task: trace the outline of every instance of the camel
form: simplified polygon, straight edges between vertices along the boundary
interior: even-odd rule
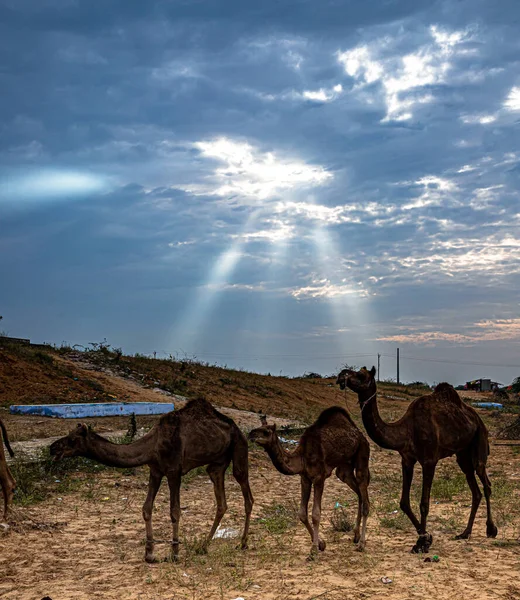
[[[319,537],[319,529],[321,513],[321,503],[325,480],[330,477],[334,469],[338,478],[349,486],[358,495],[358,508],[357,519],[354,531],[354,543],[358,543],[358,550],[363,551],[365,547],[366,523],[369,512],[368,486],[370,478],[369,465],[370,446],[367,440],[354,423],[346,410],[340,407],[334,406],[323,411],[314,424],[305,431],[293,452],[284,449],[276,433],[276,424],[268,425],[265,417],[261,417],[262,426],[250,432],[248,438],[264,448],[277,470],[286,475],[301,475],[301,501],[299,517],[311,536],[312,544],[309,560],[315,559],[319,551],[325,551],[326,542]],[[314,490],[312,517],[312,527],[308,518],[308,506],[312,485]],[[363,522],[360,532],[361,519]]]
[[[179,551],[180,489],[182,476],[197,467],[208,465],[207,472],[213,484],[217,507],[215,518],[209,534],[202,546],[202,551],[206,551],[227,509],[224,481],[227,467],[233,460],[233,474],[241,488],[245,505],[245,523],[240,546],[246,549],[253,500],[248,477],[248,445],[245,437],[233,420],[215,410],[211,404],[201,397],[187,403],[184,408],[163,415],[155,426],[142,438],[130,444],[115,444],[89,430],[86,425],[81,424],[67,436],[56,441],[50,446],[50,453],[57,459],[74,456],[84,456],[98,461],[106,465],[120,467],[134,467],[147,464],[150,468],[148,492],[143,508],[143,513],[146,529],[145,561],[149,563],[155,562],[152,520],[153,504],[163,478],[167,478],[170,491],[170,514],[173,527],[172,545],[170,559],[177,562]]]
[[[6,429],[1,419],[0,421],[1,437],[4,440],[0,439],[0,483],[2,488],[2,492],[4,500],[4,511],[3,518],[5,522],[7,520],[14,493],[16,483],[7,464],[3,447],[3,442],[12,458],[14,453],[10,445]]]
[[[386,449],[396,450],[401,454],[403,479],[400,507],[415,527],[419,537],[412,549],[413,553],[428,552],[433,539],[426,529],[432,483],[438,461],[455,454],[459,466],[465,475],[472,494],[472,504],[467,527],[456,539],[466,539],[470,537],[475,517],[482,495],[475,477],[475,471],[483,485],[487,508],[487,537],[496,537],[498,531],[493,521],[490,502],[491,484],[486,471],[487,458],[489,453],[488,430],[475,410],[463,402],[452,386],[446,383],[438,384],[433,393],[422,396],[412,401],[404,415],[397,421],[390,423],[384,422],[379,413],[377,399],[377,386],[375,380],[375,366],[369,371],[364,367],[358,372],[346,369],[340,372],[336,383],[344,390],[346,386],[357,393],[364,425],[369,436],[376,444]],[[420,509],[421,521],[416,517],[410,506],[410,491],[416,462],[422,465],[423,482]]]

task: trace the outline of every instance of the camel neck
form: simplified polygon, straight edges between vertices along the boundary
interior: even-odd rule
[[[276,441],[272,444],[264,447],[276,469],[283,474],[288,475],[296,475],[302,472],[303,468],[303,464],[301,454],[299,447],[291,452],[283,448],[278,437],[276,437]]]
[[[96,434],[91,434],[85,455],[86,457],[91,458],[108,466],[123,467],[134,467],[143,465],[149,463],[152,457],[155,447],[154,441],[155,437],[155,431],[153,430],[133,443],[127,444],[120,444],[114,443]]]
[[[403,446],[406,441],[406,432],[402,432],[402,426],[400,422],[388,423],[383,420],[379,412],[377,398],[377,390],[375,386],[369,390],[358,393],[359,400],[362,408],[362,417],[363,423],[368,434],[373,441],[384,449],[398,450]]]

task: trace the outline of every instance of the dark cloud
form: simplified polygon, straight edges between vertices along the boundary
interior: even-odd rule
[[[0,8],[0,50],[5,58],[0,73],[0,278],[6,283],[2,312],[10,332],[42,339],[85,342],[106,337],[132,351],[177,350],[234,357],[227,362],[275,372],[281,360],[266,355],[286,354],[286,371],[334,369],[342,360],[333,358],[318,365],[287,355],[342,356],[350,351],[393,352],[396,345],[453,359],[462,348],[467,361],[495,363],[507,358],[519,335],[515,320],[507,329],[502,320],[516,318],[520,250],[518,200],[519,155],[515,135],[519,112],[505,102],[518,80],[517,3],[388,1],[374,9],[370,4],[300,1],[291,3],[151,2],[108,0],[101,7],[85,1],[8,0]],[[409,378],[471,377],[436,363],[410,363]]]

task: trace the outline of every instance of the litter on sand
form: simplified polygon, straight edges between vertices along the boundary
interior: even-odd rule
[[[381,582],[384,584],[390,584],[392,583],[392,579],[386,576],[385,576],[381,578]]]
[[[233,528],[223,528],[219,527],[216,531],[213,537],[213,539],[232,539],[238,537],[240,532],[237,530]]]

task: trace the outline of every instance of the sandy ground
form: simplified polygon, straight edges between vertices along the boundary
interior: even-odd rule
[[[92,476],[84,476],[76,491],[26,508],[17,507],[11,529],[0,536],[0,597],[10,600],[38,600],[48,594],[53,600],[70,599],[194,600],[203,598],[252,600],[374,598],[452,598],[455,592],[460,599],[520,599],[520,546],[518,542],[520,519],[520,455],[511,447],[493,445],[489,472],[497,490],[493,508],[500,533],[496,541],[485,538],[485,511],[482,505],[478,513],[471,541],[454,541],[454,533],[462,531],[469,512],[470,494],[465,488],[450,501],[432,500],[429,529],[435,538],[430,555],[438,554],[441,562],[424,562],[424,556],[408,553],[416,538],[411,526],[398,515],[399,457],[395,452],[373,450],[371,460],[372,482],[370,489],[372,506],[365,553],[356,553],[351,533],[335,533],[330,522],[336,500],[348,504],[348,512],[353,518],[356,505],[351,491],[333,476],[327,482],[323,503],[322,532],[328,547],[316,562],[307,562],[310,541],[302,525],[294,521],[281,533],[270,531],[261,518],[271,506],[284,507],[293,518],[299,499],[299,477],[287,477],[276,472],[261,449],[251,451],[251,484],[255,500],[249,550],[235,550],[236,540],[214,540],[207,555],[197,556],[192,549],[194,540],[208,531],[215,509],[212,488],[206,475],[197,477],[182,490],[181,563],[144,564],[144,527],[140,509],[145,497],[147,469],[139,469],[136,476],[112,469]],[[239,487],[230,475],[226,482],[229,509],[221,525],[239,530],[243,522],[243,506]],[[163,485],[155,504],[155,539],[167,540],[170,534],[167,486]],[[447,459],[436,476],[442,478],[455,471],[454,461]],[[157,544],[157,555],[166,556],[167,544]],[[399,527],[383,526],[386,518],[403,524]],[[381,583],[382,576],[392,578],[391,584]],[[508,490],[499,490],[506,476]]]
[[[464,529],[469,512],[470,493],[452,458],[442,462],[437,472],[428,526],[435,539],[429,556],[439,555],[440,562],[424,562],[424,556],[409,554],[417,535],[399,509],[401,473],[399,455],[372,447],[370,496],[371,504],[366,553],[356,552],[351,533],[335,532],[330,519],[336,515],[335,503],[340,501],[353,521],[357,503],[351,491],[333,475],[326,484],[323,502],[322,533],[328,547],[315,563],[306,561],[311,541],[296,515],[300,495],[299,478],[278,474],[263,451],[254,448],[250,454],[250,481],[255,501],[248,551],[235,550],[236,539],[215,539],[206,555],[198,555],[194,548],[210,527],[216,507],[208,476],[198,476],[182,487],[181,560],[177,565],[167,562],[151,565],[144,563],[144,524],[140,511],[146,495],[148,469],[72,473],[73,484],[65,494],[51,491],[46,500],[27,506],[15,506],[10,529],[0,531],[0,598],[8,600],[74,599],[133,600],[237,600],[326,600],[396,598],[477,599],[520,600],[520,447],[492,443],[489,471],[494,489],[493,508],[500,535],[495,541],[485,538],[485,507],[480,506],[471,541],[456,541],[453,536]],[[269,386],[280,386],[277,393],[252,374],[249,386],[258,396],[243,398],[228,380],[229,373],[214,370],[205,393],[232,418],[245,430],[258,426],[258,412],[233,409],[231,405],[280,414],[303,414],[313,398],[313,408],[335,404],[346,405],[358,423],[360,410],[353,395],[346,396],[326,382],[298,382],[298,390],[290,380],[268,379]],[[92,371],[87,363],[71,363],[76,381],[64,375],[58,386],[55,372],[47,376],[36,363],[20,365],[4,355],[5,382],[9,382],[8,400],[16,398],[14,367],[21,366],[19,380],[28,381],[33,402],[56,387],[65,402],[75,393],[79,398],[89,386],[84,382],[93,379],[121,400],[170,400],[167,396],[136,381],[101,371]],[[31,454],[73,428],[78,421],[16,416],[0,411],[16,450]],[[232,477],[227,475],[226,486],[229,509],[221,526],[239,531],[243,524],[243,504],[240,489]],[[169,540],[170,532],[168,486],[163,483],[155,504],[155,540]],[[383,418],[392,421],[403,414],[411,398],[399,400],[393,390],[381,394]],[[98,432],[111,437],[127,430],[128,418],[88,419]],[[493,412],[481,411],[492,434],[514,417]],[[138,428],[149,428],[158,417],[138,417]],[[413,490],[415,506],[420,488],[420,470],[416,474]],[[297,418],[276,419],[277,425],[298,424]],[[157,556],[167,556],[168,544],[157,545]],[[388,577],[393,581],[385,585],[380,578]],[[45,389],[38,383],[48,379]]]

